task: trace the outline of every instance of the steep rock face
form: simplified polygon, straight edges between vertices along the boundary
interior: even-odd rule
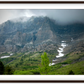
[[[20,52],[31,51],[36,51],[36,50],[38,51],[42,49],[42,50],[46,49],[46,51],[49,47],[48,46],[52,45],[52,49],[54,48],[53,44],[57,44],[58,45],[62,40],[66,40],[69,44],[71,42],[71,38],[73,38],[73,40],[76,40],[81,38],[81,40],[84,36],[84,24],[80,23],[76,23],[65,25],[61,25],[57,24],[54,20],[47,17],[33,17],[29,18],[24,21],[23,22],[24,18],[20,17],[22,18],[15,20],[9,20],[6,22],[0,25],[0,52],[8,52],[10,51],[15,52],[22,51]],[[55,46],[55,50],[57,47],[57,46]],[[47,46],[47,49],[44,47]]]
[[[42,44],[43,43],[47,43],[45,42],[51,41],[53,40],[55,36],[51,30],[48,20],[51,20],[47,17],[32,17],[25,22],[16,22],[8,20],[8,21],[0,25],[0,36],[1,34],[0,39],[1,37],[0,45],[4,45],[5,46],[5,50],[8,51],[13,51],[11,52],[16,51],[14,52],[21,50],[21,49],[24,50],[24,48],[34,48],[34,47]]]

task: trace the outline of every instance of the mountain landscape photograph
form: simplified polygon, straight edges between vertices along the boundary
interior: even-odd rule
[[[84,9],[14,9],[10,10],[6,9],[0,9],[0,75],[84,75]]]

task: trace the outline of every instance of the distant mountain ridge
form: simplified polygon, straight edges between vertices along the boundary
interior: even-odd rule
[[[9,20],[0,25],[0,52],[10,52],[8,51],[14,52],[18,52],[33,51],[37,51],[42,50],[49,49],[49,46],[51,46],[51,51],[53,48],[56,49],[58,44],[63,40],[65,40],[69,43],[71,42],[71,38],[74,38],[72,39],[76,40],[82,37],[83,39],[84,31],[84,24],[82,23],[76,23],[65,25],[61,25],[57,24],[55,20],[51,19],[50,18],[45,16],[44,18],[43,16],[37,17],[33,16],[30,18],[23,17],[21,18],[20,16],[20,18],[13,21],[11,20]],[[20,21],[20,20],[24,20],[25,21]],[[47,49],[46,49],[46,45],[47,47]],[[53,45],[51,44],[55,44]],[[55,45],[56,44],[56,47]]]

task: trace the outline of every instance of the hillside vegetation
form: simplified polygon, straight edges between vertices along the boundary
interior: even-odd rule
[[[23,53],[25,54],[21,53],[17,53],[12,56],[9,58],[4,59],[0,59],[6,67],[7,65],[11,67],[12,67],[12,68],[14,71],[14,73],[12,74],[17,75],[40,75],[39,67],[41,64],[41,57],[42,53],[41,52],[38,52],[34,53]],[[67,75],[71,74],[78,75],[83,75],[84,73],[84,64],[83,66],[84,62],[84,52],[72,52],[68,54],[61,58],[61,60],[60,62],[58,58],[59,64],[57,61],[56,65],[50,66],[51,68],[48,74],[46,75]],[[47,53],[47,55],[49,59],[50,63],[55,57],[55,54],[52,55],[52,54]],[[70,73],[71,72],[73,73]]]
[[[3,68],[3,72],[1,72],[1,74],[5,74],[22,75],[40,75],[44,74],[49,75],[67,75],[71,74],[76,75],[83,75],[84,73],[84,23],[78,22],[76,22],[64,25],[58,24],[57,21],[54,20],[46,16],[41,16],[37,17],[33,16],[28,19],[26,16],[26,21],[24,22],[20,21],[20,22],[9,20],[1,24],[0,23],[0,61]],[[54,61],[55,65],[51,66],[47,67],[49,68],[50,67],[50,69],[47,73],[45,70],[47,68],[43,69],[46,73],[41,73],[39,69],[39,68],[42,64],[42,57],[44,52],[46,52],[49,60],[47,62],[52,63],[52,60],[56,59],[56,61]],[[62,49],[63,45],[62,47],[61,44],[63,41],[67,44],[66,45],[61,54],[65,55],[62,57],[57,58],[57,57],[55,56],[59,54],[58,50]],[[24,17],[21,17],[16,19],[14,20],[23,19],[24,19]],[[7,58],[1,58],[3,56],[11,56]],[[13,53],[13,55],[9,55],[12,53]],[[45,64],[48,65],[47,63]]]

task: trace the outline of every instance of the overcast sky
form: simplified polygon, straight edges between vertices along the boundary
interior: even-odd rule
[[[53,9],[49,10],[48,8],[48,10],[44,10],[40,9],[39,11],[39,9],[35,10],[36,9],[32,10],[17,10],[19,9],[15,10],[9,10],[5,9],[7,10],[2,9],[1,11],[0,9],[0,24],[8,20],[19,17],[24,16],[30,17],[33,16],[47,16],[54,19],[58,22],[62,24],[65,24],[74,22],[78,21],[76,22],[83,22],[84,24],[84,10],[82,9],[67,9],[69,10],[65,9],[55,9],[57,10]]]

